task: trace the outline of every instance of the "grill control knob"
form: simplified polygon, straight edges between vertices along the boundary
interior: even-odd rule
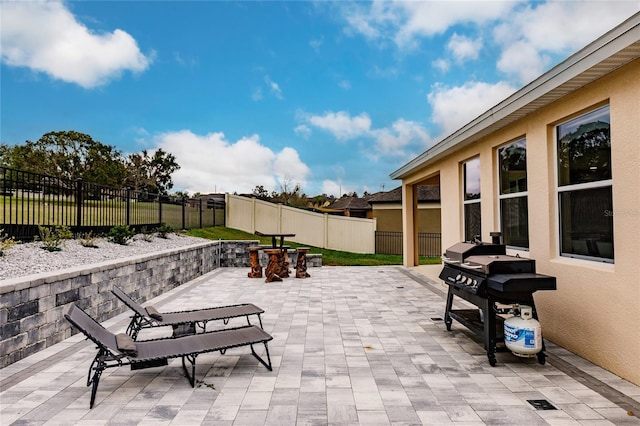
[[[455,279],[457,281],[461,281],[463,277],[462,276],[461,274],[458,274]]]
[[[472,279],[470,277],[466,277],[466,283],[467,285],[471,285],[472,283]]]

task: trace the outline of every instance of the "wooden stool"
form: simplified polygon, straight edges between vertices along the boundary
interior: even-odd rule
[[[288,249],[286,248],[282,248],[281,250],[281,254],[279,266],[279,271],[278,275],[282,278],[288,278],[290,273],[289,268],[289,264]]]
[[[306,247],[300,247],[296,249],[297,254],[296,271],[296,278],[306,278],[311,276],[307,272],[307,267],[306,256],[310,249]]]
[[[280,267],[282,260],[282,251],[279,249],[265,249],[264,251],[269,257],[269,261],[265,270],[265,274],[266,278],[265,282],[282,281],[282,278],[278,274],[280,271]]]
[[[259,247],[248,247],[250,264],[251,270],[248,274],[248,278],[262,278],[262,268],[259,262]]]

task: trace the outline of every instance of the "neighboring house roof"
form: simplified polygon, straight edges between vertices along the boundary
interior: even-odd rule
[[[223,193],[211,193],[207,194],[202,194],[195,198],[210,199],[214,198],[216,199],[220,199],[224,200],[225,198],[225,194]]]
[[[475,142],[488,135],[515,122],[563,97],[600,78],[620,67],[640,57],[640,13],[637,13],[619,25],[498,104],[447,137],[431,148],[390,174],[391,179],[403,179],[419,169],[432,164],[452,153]]]
[[[324,195],[320,195],[313,197],[308,197],[308,201],[307,203],[308,207],[318,209],[324,208],[330,205],[333,200],[334,202],[335,198],[336,197],[332,197],[322,194]]]
[[[382,203],[402,203],[402,187],[398,187],[390,191],[377,193],[369,199],[369,204]],[[440,190],[439,185],[420,185],[418,188],[418,202],[436,202],[440,201]]]
[[[349,210],[371,210],[371,206],[368,201],[371,196],[366,196],[361,198],[359,197],[343,197],[337,200],[328,207],[328,209],[335,210],[340,210],[344,211]]]

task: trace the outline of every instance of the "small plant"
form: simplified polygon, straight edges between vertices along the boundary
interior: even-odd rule
[[[168,238],[168,234],[173,232],[173,231],[172,227],[167,225],[163,223],[163,224],[155,229],[156,234],[157,232],[158,237],[166,239]]]
[[[149,231],[146,227],[142,227],[140,233],[141,231],[141,238],[143,241],[150,242],[153,240],[154,236],[155,233],[153,231]]]
[[[12,235],[12,237],[8,237],[8,235],[4,233],[4,229],[0,229],[0,257],[4,256],[4,252],[7,251],[17,244],[17,243]]]
[[[71,239],[73,236],[69,228],[65,225],[45,226],[38,225],[39,234],[36,238],[41,240],[43,244],[42,248],[45,250],[50,252],[61,251],[67,239]]]
[[[127,245],[134,237],[135,231],[127,225],[117,225],[110,229],[107,235],[107,240],[114,243],[122,245]]]
[[[93,234],[92,235],[92,231],[87,233],[83,233],[78,235],[77,239],[80,244],[84,247],[91,248],[98,248],[97,242],[98,238],[98,237]]]

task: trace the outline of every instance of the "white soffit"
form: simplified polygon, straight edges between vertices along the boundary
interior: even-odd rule
[[[640,13],[637,13],[620,25],[587,46],[521,89],[438,143],[397,170],[390,174],[391,179],[403,179],[423,167],[427,166],[452,153],[471,144],[488,135],[546,106],[568,94],[610,73],[616,69],[640,57]]]

